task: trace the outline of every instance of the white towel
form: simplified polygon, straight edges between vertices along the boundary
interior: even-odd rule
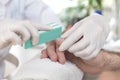
[[[68,61],[63,65],[57,62],[53,62],[49,59],[40,59],[38,55],[36,56],[33,57],[35,58],[30,58],[32,59],[28,61],[23,64],[22,63],[20,67],[17,72],[16,74],[15,72],[14,76],[13,74],[11,78],[13,80],[82,80],[83,74],[83,72],[79,69],[72,63]],[[34,52],[34,50],[30,50],[32,51],[28,51],[30,52]],[[28,55],[31,53],[27,53]]]

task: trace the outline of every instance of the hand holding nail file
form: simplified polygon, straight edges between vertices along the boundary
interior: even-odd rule
[[[45,43],[56,39],[60,37],[62,32],[62,26],[55,23],[52,23],[48,25],[53,27],[53,29],[52,30],[46,31],[39,31],[39,40],[37,45]],[[23,46],[25,49],[34,47],[32,44],[31,39],[30,39],[24,43]]]

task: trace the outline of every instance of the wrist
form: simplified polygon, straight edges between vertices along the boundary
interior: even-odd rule
[[[103,56],[102,56],[104,61],[103,70],[107,70],[108,68],[109,63],[111,62],[110,57],[111,59],[111,54],[108,54],[110,53],[106,51],[102,51]]]
[[[113,71],[120,70],[120,56],[115,53],[104,51],[104,61],[105,59],[104,69],[102,70],[108,70]]]

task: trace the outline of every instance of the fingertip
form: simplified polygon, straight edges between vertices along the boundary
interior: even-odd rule
[[[37,45],[39,40],[38,39],[37,37],[32,39],[32,43],[33,45]]]
[[[57,62],[58,59],[57,56],[53,56],[49,58],[51,59],[51,60],[55,62]]]
[[[32,40],[32,45],[37,45],[37,41]]]
[[[62,52],[57,49],[56,52],[57,52],[58,60],[61,64],[65,64],[66,60],[64,52]]]
[[[64,49],[61,45],[59,48],[59,51],[64,51]]]
[[[22,41],[20,37],[13,32],[12,32],[9,34],[7,35],[11,35],[7,38],[10,40],[7,41],[14,45],[18,44],[22,44]]]
[[[65,64],[66,60],[67,59],[61,59],[58,61],[62,64]]]
[[[47,58],[47,55],[45,54],[41,54],[40,58],[41,56],[41,59],[46,58]]]
[[[48,56],[46,52],[46,50],[43,50],[41,53],[41,57],[40,55],[41,59],[49,57]]]

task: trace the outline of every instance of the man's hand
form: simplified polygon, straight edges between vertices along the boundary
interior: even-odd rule
[[[99,55],[97,55],[99,56],[93,59],[88,61],[86,60],[84,60],[80,58],[75,56],[71,53],[67,51],[63,52],[61,52],[58,50],[59,42],[60,44],[62,40],[60,41],[61,40],[57,40],[55,41],[50,42],[47,44],[47,48],[46,49],[42,51],[42,56],[40,57],[44,58],[48,58],[49,57],[52,61],[56,62],[57,61],[61,63],[62,64],[64,64],[66,60],[66,59],[77,65],[77,67],[84,71],[85,72],[94,74],[97,73],[101,72],[103,67],[104,67],[104,65],[105,59],[104,61],[102,54],[103,56],[103,51],[101,51]]]
[[[66,59],[70,60],[70,61],[78,66],[78,68],[79,68],[85,72],[92,74],[101,73],[99,72],[106,71],[114,71],[118,70],[116,71],[120,70],[120,54],[116,53],[118,54],[114,53],[101,50],[97,57],[91,60],[84,60],[78,57],[76,57],[72,54],[68,52],[65,52]]]

